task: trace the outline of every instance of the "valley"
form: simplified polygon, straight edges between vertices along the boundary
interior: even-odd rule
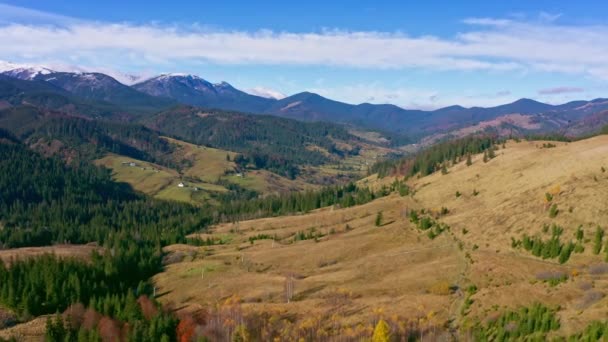
[[[202,237],[223,240],[225,244],[197,248],[181,245],[166,246],[168,264],[164,272],[154,278],[163,302],[172,304],[194,313],[235,296],[240,300],[244,312],[272,312],[278,320],[289,319],[295,332],[312,323],[316,329],[340,334],[353,331],[355,323],[371,324],[379,317],[397,317],[435,339],[440,337],[430,327],[456,326],[464,334],[484,319],[539,302],[550,307],[557,307],[561,327],[550,336],[567,336],[583,330],[589,322],[605,318],[605,292],[608,287],[608,275],[603,272],[605,254],[593,254],[593,237],[600,224],[608,221],[608,212],[604,205],[608,191],[608,174],[601,170],[608,164],[608,135],[571,143],[557,143],[555,148],[542,148],[543,141],[508,142],[496,151],[496,157],[485,164],[477,154],[470,167],[461,162],[449,168],[447,174],[438,173],[408,181],[412,194],[405,196],[394,194],[354,208],[323,208],[307,214],[236,222],[214,226]],[[581,226],[583,251],[574,253],[566,263],[535,257],[521,248],[513,248],[511,239],[519,239],[521,234],[550,236],[541,229],[545,224],[563,227],[562,237],[566,241],[576,241],[576,231]],[[416,226],[407,213],[427,211],[450,228],[432,240]],[[371,177],[360,181],[371,186],[391,183],[395,178],[378,179]],[[546,197],[547,192],[560,210],[554,218],[550,217]],[[285,282],[294,282],[290,301],[286,299]],[[564,282],[550,285],[545,279],[565,276]],[[299,232],[312,233],[313,238],[300,240]],[[376,225],[377,213],[382,213],[382,224]],[[473,294],[466,291],[472,286],[476,288]]]
[[[603,98],[546,103],[526,98],[487,107],[451,106],[427,110],[403,108],[393,104],[344,103],[307,91],[292,94],[260,97],[223,82],[213,83],[193,74],[171,73],[118,79],[103,72],[1,63],[0,68],[0,341],[370,341],[567,341],[607,339],[608,333],[608,128],[608,101]],[[583,89],[562,87],[536,92],[544,95]]]

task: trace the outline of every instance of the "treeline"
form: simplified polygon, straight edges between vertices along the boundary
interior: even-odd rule
[[[163,164],[169,163],[163,156],[173,150],[172,146],[155,132],[141,125],[89,120],[77,118],[53,118],[38,128],[31,134],[30,138],[45,137],[51,139],[59,139],[75,147],[85,144],[93,144],[97,151],[103,153],[110,152],[127,156],[137,159]]]
[[[158,133],[141,125],[87,119],[55,114],[45,114],[32,107],[15,107],[0,114],[3,118],[1,126],[10,131],[22,140],[29,144],[43,149],[45,144],[57,141],[62,143],[63,153],[71,157],[70,159],[91,160],[98,158],[109,152],[127,156],[172,167],[178,167],[168,155],[173,151],[173,146],[168,142],[160,137]],[[59,155],[62,151],[57,151]]]
[[[178,242],[186,242],[186,235],[205,226],[210,220],[206,211],[185,204],[164,202],[147,199],[135,193],[126,185],[112,182],[107,170],[84,164],[68,166],[58,159],[43,157],[15,141],[5,131],[0,133],[0,183],[0,239],[3,247],[39,246],[62,242],[80,243],[97,242],[99,248],[86,260],[58,257],[50,255],[10,260],[9,265],[0,262],[0,304],[13,310],[23,320],[39,315],[65,311],[72,315],[81,308],[90,314],[80,316],[79,320],[59,316],[48,322],[46,339],[54,341],[95,341],[99,340],[176,341],[178,320],[172,313],[163,311],[151,300],[145,300],[154,292],[147,280],[162,269],[162,246]]]
[[[180,203],[152,200],[135,193],[128,185],[113,182],[107,170],[84,163],[68,167],[59,159],[43,157],[20,144],[0,144],[0,224],[4,227],[0,231],[0,247],[40,246],[55,243],[85,243],[93,241],[103,243],[111,231],[123,230],[156,236],[166,241],[176,242],[183,239],[186,233],[200,229],[210,221],[206,212],[192,206]]]
[[[0,261],[0,302],[19,313],[23,317],[36,316],[65,310],[71,303],[87,303],[97,297],[112,294],[124,294],[131,290],[144,294],[149,293],[149,286],[145,285],[145,281],[160,270],[162,256],[160,245],[148,239],[135,240],[131,234],[121,232],[111,236],[99,251],[94,251],[89,262],[72,258],[61,258],[51,255],[13,260],[8,268]]]
[[[583,252],[584,248],[582,244],[582,236],[578,234],[581,238],[577,240],[577,244],[571,241],[567,242],[562,242],[560,238],[563,232],[563,228],[554,224],[551,227],[551,236],[548,240],[544,240],[539,236],[530,237],[525,233],[520,241],[512,238],[512,247],[516,248],[520,246],[535,256],[545,259],[551,259],[558,258],[559,263],[563,264],[568,261],[573,252]],[[543,230],[548,232],[548,226],[544,226]]]
[[[383,187],[376,191],[374,191],[366,187],[360,187],[353,183],[342,186],[332,186],[323,188],[319,190],[310,190],[302,192],[296,192],[246,200],[224,201],[220,207],[216,209],[215,215],[217,219],[221,221],[232,220],[239,220],[262,217],[277,216],[294,213],[304,213],[312,210],[334,205],[344,208],[367,203],[377,198],[385,196],[396,189],[394,185],[387,187]]]
[[[509,311],[503,314],[497,320],[487,320],[486,324],[477,323],[472,330],[473,340],[478,341],[497,341],[518,340],[541,341],[546,339],[547,333],[559,329],[560,323],[555,310],[547,307],[541,304],[535,304],[530,307],[523,307],[516,311]]]
[[[98,341],[161,341],[166,342],[179,340],[178,318],[171,313],[166,311],[155,301],[144,295],[137,298],[130,292],[126,295],[120,296],[107,296],[94,301],[87,307],[79,303],[71,305],[62,315],[58,314],[51,318],[47,318],[45,337],[46,341],[81,341],[85,342]]]
[[[260,153],[256,151],[246,154],[239,154],[235,157],[234,161],[240,169],[247,169],[250,165],[254,168],[259,169],[265,169],[275,173],[286,177],[290,179],[294,179],[300,174],[300,170],[298,166],[292,162],[278,155],[271,155]]]
[[[413,156],[404,158],[397,160],[391,160],[381,161],[373,165],[370,169],[370,173],[378,173],[379,177],[396,174],[406,176],[412,176],[418,174],[424,176],[440,170],[448,162],[457,163],[463,158],[469,155],[480,153],[490,149],[501,141],[495,136],[472,136],[466,138],[439,143],[417,153]]]

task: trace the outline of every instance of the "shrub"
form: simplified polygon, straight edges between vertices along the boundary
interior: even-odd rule
[[[452,288],[451,284],[447,281],[439,281],[431,286],[428,290],[429,293],[437,295],[447,295],[451,294],[452,290]]]
[[[559,211],[556,204],[553,204],[550,208],[549,212],[549,216],[550,218],[554,218],[558,215]]]
[[[383,214],[381,210],[379,213],[378,211],[375,221],[375,226],[379,227],[380,226],[382,225],[383,219]]]

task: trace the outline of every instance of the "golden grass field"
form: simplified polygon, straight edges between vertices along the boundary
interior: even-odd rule
[[[254,310],[265,310],[272,306],[306,315],[328,310],[328,302],[333,309],[348,313],[346,317],[351,323],[371,317],[378,308],[389,314],[402,314],[408,312],[423,317],[431,313],[448,313],[451,301],[449,293],[432,293],[433,288],[446,284],[456,283],[466,266],[463,254],[447,234],[432,241],[413,230],[401,211],[411,205],[411,199],[392,196],[359,207],[340,210],[323,209],[311,214],[248,221],[214,227],[210,236],[228,238],[230,244],[210,247],[168,246],[169,252],[188,256],[185,261],[170,265],[154,279],[160,293],[168,292],[161,299],[194,310],[236,294]],[[313,228],[326,235],[316,242],[312,240],[293,242],[293,235],[298,231],[306,231]],[[295,277],[295,300],[287,304],[282,293],[286,276],[291,274]],[[260,240],[250,243],[247,238],[259,234],[277,235],[278,241]],[[383,211],[386,224],[380,227],[373,225],[378,211]]]
[[[188,163],[181,171],[128,157],[113,154],[109,154],[95,161],[96,164],[111,169],[113,178],[117,181],[128,183],[135,189],[156,198],[199,204],[208,201],[212,192],[224,192],[228,190],[223,186],[216,184],[219,180],[224,180],[261,193],[269,193],[291,191],[299,191],[309,188],[315,188],[319,186],[301,178],[293,180],[280,176],[266,170],[252,170],[240,175],[234,173],[235,163],[231,161],[236,156],[234,152],[196,145],[169,138],[164,138],[178,147],[172,157],[176,163],[187,161]],[[325,172],[323,168],[314,168],[315,178],[326,177],[334,177],[337,172],[332,170]],[[188,186],[184,188],[177,187],[180,182],[185,182]],[[200,191],[192,191],[196,186]],[[135,162],[135,167],[129,164]]]
[[[573,143],[558,143],[556,148],[541,148],[543,142],[510,142],[496,152],[497,157],[484,164],[481,155],[474,156],[472,165],[467,167],[464,161],[448,169],[448,174],[437,173],[407,181],[415,191],[414,196],[402,197],[395,194],[358,207],[343,209],[326,208],[309,214],[253,220],[214,226],[208,234],[224,238],[228,244],[205,247],[169,246],[167,251],[182,258],[181,262],[169,264],[154,280],[163,301],[172,302],[186,310],[194,310],[237,294],[248,309],[264,311],[278,308],[302,317],[335,310],[348,322],[366,321],[380,309],[387,315],[397,314],[414,319],[431,316],[435,323],[464,327],[476,320],[496,315],[504,309],[530,305],[537,301],[562,307],[559,313],[562,325],[557,335],[577,332],[593,319],[606,319],[608,310],[608,273],[590,272],[590,266],[603,263],[605,254],[595,255],[591,252],[593,233],[598,225],[608,229],[608,171],[601,170],[608,167],[608,135]],[[581,224],[585,233],[584,253],[574,255],[562,266],[554,259],[543,260],[522,249],[512,248],[511,237],[519,239],[524,232],[529,235],[540,234],[542,225],[555,223],[565,228],[561,240],[574,240],[575,229]],[[415,228],[405,215],[407,209],[426,209],[438,212],[444,206],[450,212],[438,219],[452,228],[432,241]],[[462,311],[464,292],[446,290],[446,284],[461,289],[473,284],[479,289],[469,310]],[[566,282],[553,287],[537,279],[537,274],[550,271],[566,273],[569,277]],[[327,235],[317,240],[293,241],[293,234],[312,229]],[[286,303],[283,287],[287,274],[295,277],[295,292],[292,302]],[[560,213],[554,218],[549,218],[545,193],[551,193]],[[361,182],[373,186],[390,183],[393,178],[377,179],[371,176]],[[278,241],[258,240],[251,244],[247,238],[258,234],[276,235]],[[384,215],[385,226],[374,226],[375,216],[381,210]],[[594,292],[600,292],[599,299],[590,302],[587,298]],[[463,241],[463,250],[458,249],[458,241]]]
[[[15,337],[16,341],[25,342],[35,342],[44,341],[44,334],[45,336],[47,318],[51,316],[39,316],[30,321],[16,325],[12,327],[0,330],[0,338],[9,339]]]
[[[0,258],[6,265],[10,266],[11,261],[20,258],[26,258],[38,256],[46,254],[54,254],[60,257],[75,257],[83,259],[88,259],[93,251],[100,248],[93,244],[81,245],[72,245],[66,244],[64,245],[58,245],[39,247],[30,247],[16,248],[4,250],[0,250]]]

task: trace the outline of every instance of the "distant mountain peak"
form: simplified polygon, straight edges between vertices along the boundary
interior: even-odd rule
[[[56,72],[52,70],[44,67],[36,66],[29,67],[21,67],[9,70],[3,72],[4,74],[12,77],[19,78],[25,80],[32,80],[39,76],[43,75],[47,75]]]
[[[435,110],[438,111],[450,111],[461,110],[465,110],[466,108],[460,105],[453,105],[451,106],[445,107]]]
[[[521,98],[513,102],[513,104],[527,104],[532,103],[536,104],[543,103],[529,98]]]
[[[155,79],[159,80],[166,79],[178,79],[183,78],[188,79],[199,80],[203,80],[202,78],[196,75],[184,73],[164,73],[157,76],[151,78],[150,80],[155,80]]]
[[[234,89],[234,87],[230,84],[224,81],[221,82],[212,84],[214,87],[218,89]]]

